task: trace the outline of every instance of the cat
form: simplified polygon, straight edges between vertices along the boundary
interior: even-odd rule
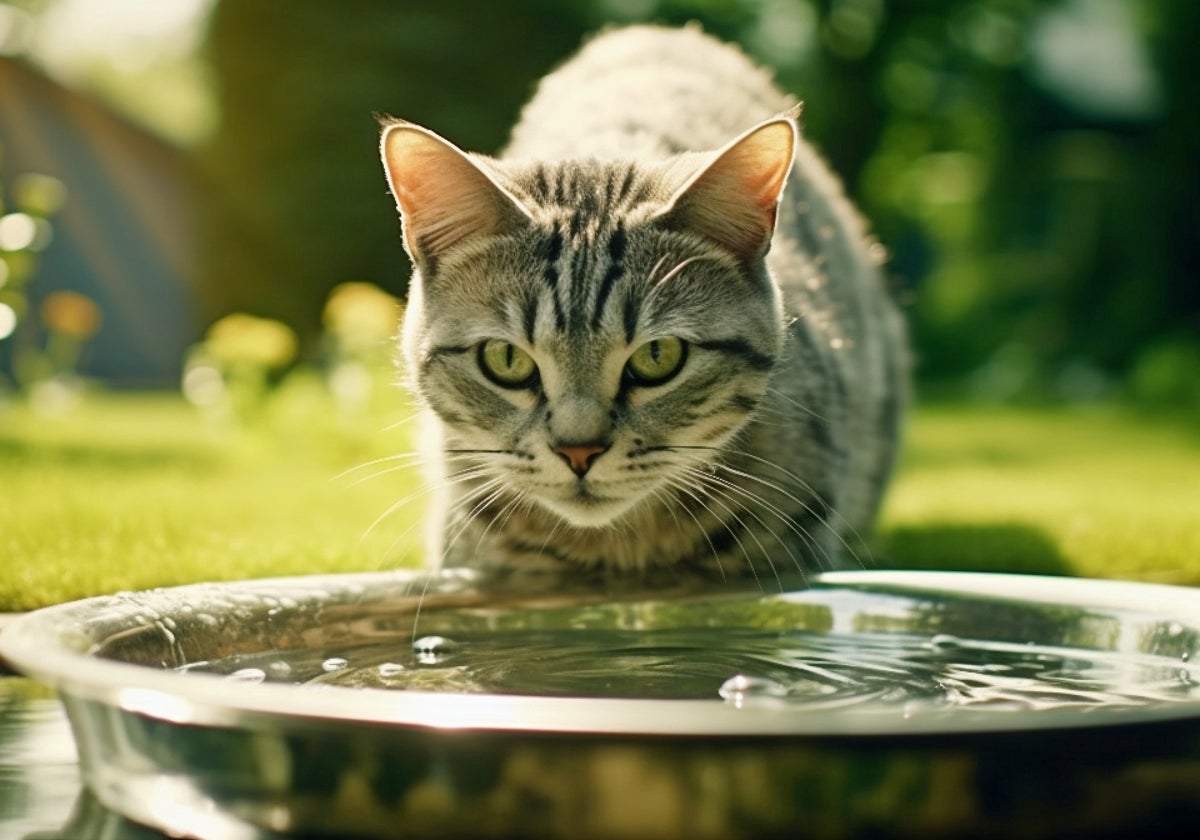
[[[426,128],[384,118],[380,155],[402,219],[402,240],[414,267],[401,333],[402,362],[426,424],[425,450],[437,487],[427,551],[433,564],[487,570],[557,569],[585,576],[754,581],[764,589],[855,562],[892,469],[908,395],[905,327],[881,280],[882,255],[829,170],[798,134],[798,106],[740,51],[693,28],[635,26],[595,35],[573,59],[543,79],[521,116],[506,150],[495,159],[465,152]]]

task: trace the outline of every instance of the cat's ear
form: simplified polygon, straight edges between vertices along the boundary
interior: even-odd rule
[[[472,157],[429,130],[407,122],[391,121],[385,125],[381,140],[381,154],[388,181],[402,218],[405,247],[419,268],[428,269],[446,252],[473,237],[500,234],[516,230],[529,222],[528,214],[516,199],[493,179]]]
[[[750,260],[762,256],[768,248],[774,229],[778,204],[792,165],[797,138],[795,112],[766,121],[751,129],[718,151],[712,161],[690,177],[675,193],[660,216],[660,223],[672,229],[695,232],[714,240],[741,259]]]

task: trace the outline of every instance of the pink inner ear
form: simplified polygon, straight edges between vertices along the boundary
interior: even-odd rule
[[[794,131],[789,123],[777,122],[762,127],[742,141],[743,145],[735,150],[743,153],[736,166],[743,179],[743,189],[754,198],[755,204],[761,209],[771,208],[778,202],[791,167],[794,149]]]
[[[762,253],[768,245],[774,229],[777,205],[792,163],[795,133],[790,121],[779,119],[759,126],[736,140],[717,155],[716,159],[677,194],[667,214],[673,225],[708,236],[742,258],[751,258]]]
[[[405,243],[414,258],[435,258],[470,237],[496,233],[508,222],[521,216],[522,212],[508,195],[464,153],[440,137],[420,127],[405,124],[390,128],[383,138],[383,156],[388,178],[403,218]]]

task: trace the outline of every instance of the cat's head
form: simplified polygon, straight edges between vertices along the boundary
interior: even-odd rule
[[[481,469],[503,499],[521,497],[579,527],[603,526],[641,503],[695,486],[687,472],[715,458],[756,412],[782,344],[783,329],[778,290],[764,267],[780,196],[792,162],[797,135],[793,119],[785,116],[762,123],[713,153],[689,153],[665,162],[610,161],[506,162],[467,154],[426,129],[399,121],[385,126],[381,150],[388,179],[402,216],[404,241],[415,266],[401,339],[411,386],[442,421],[450,475]]]

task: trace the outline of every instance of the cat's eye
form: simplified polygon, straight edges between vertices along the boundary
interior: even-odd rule
[[[683,340],[675,337],[667,337],[652,340],[640,346],[629,358],[626,364],[626,376],[636,384],[643,385],[656,385],[665,382],[677,374],[686,360],[687,346]]]
[[[488,379],[505,388],[525,388],[533,384],[537,370],[536,364],[529,354],[512,343],[497,339],[489,339],[479,345],[478,362],[482,371]]]

